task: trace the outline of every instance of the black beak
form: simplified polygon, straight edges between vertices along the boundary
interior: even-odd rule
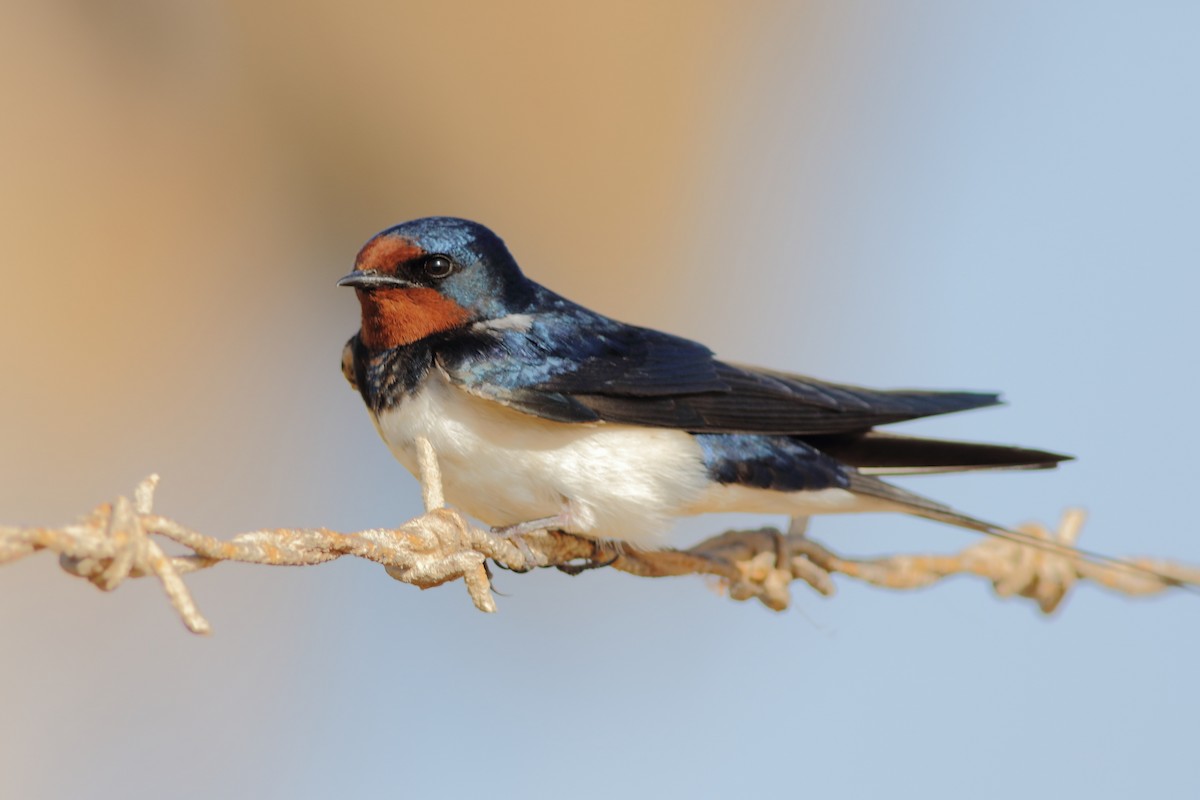
[[[373,270],[355,270],[337,281],[337,286],[349,286],[358,289],[387,288],[411,288],[414,284],[396,277],[383,274]]]

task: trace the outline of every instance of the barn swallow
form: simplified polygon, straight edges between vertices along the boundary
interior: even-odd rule
[[[875,430],[889,423],[995,405],[997,394],[955,391],[874,390],[721,361],[704,345],[670,334],[619,322],[571,302],[525,277],[502,240],[486,227],[463,219],[430,216],[388,228],[370,239],[357,255],[354,270],[337,283],[355,288],[362,312],[361,328],[343,349],[342,372],[364,400],[376,428],[396,458],[418,476],[415,440],[425,436],[438,456],[449,503],[507,534],[548,528],[648,548],[662,547],[671,524],[681,516],[715,512],[771,513],[800,518],[819,513],[882,511],[902,512],[996,535],[1016,534],[885,482],[883,476],[989,469],[1050,468],[1069,457],[1039,450],[899,435]]]

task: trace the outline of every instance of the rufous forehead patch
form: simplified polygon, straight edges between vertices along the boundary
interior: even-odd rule
[[[388,273],[394,273],[396,266],[425,254],[424,249],[407,238],[392,234],[382,234],[368,241],[359,252],[355,261],[356,270],[372,270]]]

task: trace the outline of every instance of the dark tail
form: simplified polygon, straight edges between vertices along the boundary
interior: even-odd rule
[[[1011,469],[1047,469],[1073,457],[1045,451],[1010,446],[914,437],[874,431],[855,435],[803,437],[806,442],[842,462],[855,467],[863,474],[876,475],[922,474],[982,470]]]

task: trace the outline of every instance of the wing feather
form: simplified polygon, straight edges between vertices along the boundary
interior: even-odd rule
[[[857,432],[888,423],[998,404],[999,396],[989,393],[900,390],[886,391],[826,382],[803,376],[733,365],[717,360],[706,346],[680,337],[620,323],[579,309],[554,315],[541,315],[525,329],[504,328],[473,330],[469,342],[459,342],[438,352],[438,364],[463,389],[527,413],[561,422],[611,422],[683,429],[693,432],[809,435]]]

